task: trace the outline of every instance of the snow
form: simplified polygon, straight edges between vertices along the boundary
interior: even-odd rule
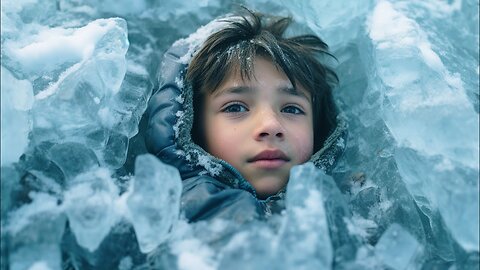
[[[295,269],[383,269],[428,268],[433,261],[438,268],[459,269],[477,267],[479,247],[479,57],[478,0],[434,1],[383,0],[351,1],[282,1],[246,0],[241,2],[260,11],[292,16],[298,23],[289,34],[306,30],[323,38],[339,61],[334,65],[341,82],[333,94],[349,124],[349,139],[336,142],[347,150],[330,176],[308,164],[293,168],[286,194],[286,210],[265,220],[243,224],[221,219],[189,224],[181,214],[181,183],[179,171],[144,153],[138,143],[142,135],[136,136],[141,118],[146,109],[160,57],[170,46],[186,46],[186,53],[180,56],[180,63],[187,64],[210,34],[226,26],[219,15],[231,13],[228,1],[214,0],[183,3],[176,1],[123,1],[64,0],[58,1],[2,0],[1,103],[2,235],[12,239],[1,259],[12,269],[62,269],[63,247],[80,245],[74,256],[117,258],[101,247],[116,245],[111,235],[121,237],[113,228],[121,222],[132,226],[140,252],[151,259],[166,250],[170,259],[158,259],[164,268],[193,269]],[[179,154],[205,168],[210,175],[218,175],[225,168],[206,155],[178,150]],[[137,255],[128,253],[113,263],[121,269],[140,267]],[[177,138],[186,116],[183,108],[173,115],[178,121],[173,126]],[[61,244],[67,222],[75,237]],[[181,88],[186,85],[179,73],[173,81]],[[185,95],[180,95],[173,100],[185,106]]]

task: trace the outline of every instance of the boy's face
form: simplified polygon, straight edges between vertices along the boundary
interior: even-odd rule
[[[298,88],[294,89],[290,81],[283,71],[277,69],[270,60],[258,56],[254,62],[254,77],[250,80],[243,80],[239,73],[232,72],[213,94],[208,95],[205,99],[205,108],[203,118],[205,125],[207,151],[213,155],[226,161],[234,167],[252,184],[260,198],[265,198],[276,193],[286,185],[291,167],[305,162],[311,157],[313,150],[313,125],[311,95],[297,83]]]

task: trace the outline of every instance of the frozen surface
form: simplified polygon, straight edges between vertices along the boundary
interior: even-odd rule
[[[375,253],[379,260],[385,265],[393,269],[415,269],[414,259],[421,253],[421,247],[416,239],[400,226],[394,223],[386,230],[375,247]]]
[[[304,166],[291,168],[291,176],[287,187],[288,191],[286,201],[286,220],[284,225],[285,230],[281,233],[279,246],[287,247],[284,256],[292,267],[297,266],[307,269],[321,269],[328,268],[331,264],[333,260],[333,249],[329,235],[328,230],[329,229],[326,210],[324,206],[325,197],[329,194],[322,194],[322,186],[325,180],[321,178],[329,178],[313,165],[310,163]],[[290,251],[295,249],[295,253]]]
[[[1,69],[1,89],[3,89],[1,93],[1,113],[2,117],[1,126],[1,148],[5,150],[1,150],[1,164],[2,166],[10,164],[17,161],[21,155],[25,151],[28,144],[28,134],[31,128],[30,127],[28,112],[31,108],[33,104],[33,93],[32,84],[27,80],[19,80],[14,77],[11,72],[2,66]]]
[[[1,1],[1,131],[2,269],[61,269],[69,264],[78,269],[86,263],[100,269],[144,269],[150,267],[165,269],[302,269],[431,269],[479,269],[479,23],[478,0],[434,1],[380,0],[358,1],[275,1],[255,0],[235,1],[251,8],[280,15],[292,15],[296,22],[290,34],[300,30],[317,34],[325,40],[339,62],[333,64],[341,80],[335,96],[343,113],[348,119],[350,136],[345,154],[330,177],[306,164],[293,170],[287,193],[285,212],[266,220],[239,225],[222,219],[188,225],[179,214],[180,183],[177,171],[144,153],[141,118],[152,90],[160,57],[170,45],[221,15],[235,9],[231,1],[157,1],[23,0]],[[71,258],[84,257],[86,262]]]
[[[182,189],[181,178],[177,169],[161,162],[154,155],[142,155],[137,158],[135,168],[136,172],[131,192],[127,200],[131,220],[139,243],[140,249],[143,253],[147,253],[153,250],[168,238],[170,230],[179,218],[180,208],[180,197]]]
[[[31,267],[40,267],[40,265],[46,269],[61,269],[61,256],[60,243],[65,226],[66,220],[65,216],[58,205],[56,198],[45,194],[32,194],[32,202],[19,208],[10,218],[10,225],[6,228],[9,234],[10,250],[10,254],[9,258],[10,264],[10,269],[28,269]]]
[[[68,217],[70,227],[75,235],[78,243],[90,251],[96,250],[99,245],[114,225],[117,217],[115,211],[114,204],[118,194],[117,188],[110,177],[108,170],[101,168],[92,168],[91,170],[77,176],[69,183],[68,188],[65,192],[65,211]]]
[[[440,56],[441,53],[448,53],[445,47],[450,44],[435,43],[437,38],[433,33],[429,36],[420,25],[407,15],[415,9],[398,4],[398,7],[386,1],[381,1],[375,6],[369,21],[369,36],[373,42],[376,66],[384,96],[383,119],[396,143],[395,158],[402,178],[412,195],[426,197],[429,202],[441,212],[445,222],[458,242],[468,251],[479,250],[479,241],[478,218],[472,219],[467,218],[477,215],[479,208],[478,200],[479,132],[478,104],[476,112],[467,96],[466,86],[461,78],[461,74],[455,69],[449,70]],[[455,2],[446,12],[453,12],[462,6]],[[421,191],[416,188],[422,186]]]

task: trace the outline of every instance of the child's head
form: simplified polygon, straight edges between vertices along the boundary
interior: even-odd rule
[[[252,185],[260,197],[266,197],[276,193],[287,184],[290,167],[306,162],[312,154],[320,149],[327,137],[336,125],[336,111],[331,92],[331,84],[336,82],[336,74],[319,62],[317,57],[328,53],[326,44],[316,36],[306,35],[284,39],[283,35],[291,20],[287,18],[269,17],[247,11],[240,16],[230,17],[228,26],[210,36],[192,60],[187,71],[187,80],[191,83],[194,93],[194,107],[193,140],[211,154],[228,162],[238,170]]]

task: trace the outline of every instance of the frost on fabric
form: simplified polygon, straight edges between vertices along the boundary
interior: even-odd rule
[[[183,89],[184,85],[183,79],[181,77],[177,76],[176,78],[175,76],[175,82],[179,88],[179,89]]]
[[[336,147],[337,146],[343,149],[344,147],[345,149],[345,140],[343,138],[339,138],[336,143]]]
[[[222,165],[217,163],[212,160],[212,158],[204,154],[202,154],[199,152],[197,152],[198,158],[198,165],[199,165],[205,168],[211,175],[215,176],[220,174],[223,169]]]
[[[178,139],[180,135],[180,129],[181,125],[184,125],[184,123],[182,119],[184,117],[185,113],[184,111],[177,111],[175,114],[176,118],[177,116],[177,121],[176,121],[174,126],[172,127],[174,131],[175,135],[175,138]]]
[[[180,95],[176,97],[175,100],[177,102],[181,104],[183,104],[185,99],[184,98],[182,95]]]

